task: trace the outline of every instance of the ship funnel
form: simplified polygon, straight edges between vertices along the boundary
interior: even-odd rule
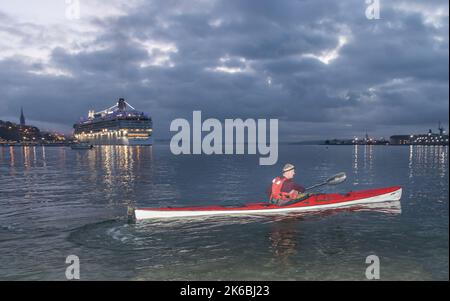
[[[121,111],[125,111],[127,107],[127,105],[124,98],[120,98],[118,104],[118,109]]]

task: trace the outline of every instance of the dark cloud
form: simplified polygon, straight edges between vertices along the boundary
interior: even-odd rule
[[[235,0],[213,1],[145,1],[118,16],[96,17],[85,21],[86,29],[71,30],[72,35],[81,39],[74,41],[64,37],[64,29],[15,22],[14,16],[4,16],[0,22],[0,30],[21,39],[9,46],[25,48],[48,40],[49,60],[34,60],[22,55],[0,55],[0,87],[3,92],[0,116],[15,116],[22,104],[32,120],[55,123],[55,127],[67,128],[90,108],[98,110],[108,107],[117,97],[124,96],[136,107],[149,112],[154,118],[156,137],[169,137],[169,124],[172,119],[180,117],[190,118],[193,110],[202,110],[204,118],[280,118],[281,140],[345,137],[363,134],[366,130],[377,136],[388,136],[398,131],[409,133],[435,126],[439,119],[448,125],[448,5],[445,1],[381,1],[381,20],[368,20],[365,15],[366,1],[293,1],[253,1]]]

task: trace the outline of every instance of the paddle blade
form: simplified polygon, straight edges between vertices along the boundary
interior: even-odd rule
[[[340,173],[328,179],[327,182],[328,185],[336,185],[341,183],[345,181],[346,179],[346,174],[343,172]]]

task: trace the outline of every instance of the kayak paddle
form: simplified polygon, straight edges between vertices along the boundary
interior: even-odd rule
[[[346,174],[343,172],[337,174],[332,177],[328,178],[325,182],[306,188],[305,191],[322,186],[327,185],[336,185],[341,183],[345,181],[346,179]]]

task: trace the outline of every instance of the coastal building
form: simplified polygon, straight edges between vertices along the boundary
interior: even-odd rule
[[[371,137],[366,133],[365,137],[361,138],[355,137],[352,139],[340,139],[326,140],[323,144],[330,145],[449,145],[449,135],[441,125],[439,121],[438,132],[434,133],[431,129],[425,134],[399,135],[390,136],[389,141],[383,138],[377,139]]]
[[[68,143],[68,139],[62,134],[54,132],[42,132],[39,128],[32,126],[25,126],[7,121],[0,121],[0,146],[19,145],[21,146],[26,145],[53,145],[51,146],[65,145]]]
[[[0,121],[0,138],[6,141],[17,142],[36,142],[40,140],[42,136],[41,132],[37,127],[18,124],[13,123],[8,121]]]
[[[377,139],[370,137],[366,132],[365,137],[361,138],[359,137],[355,137],[352,139],[340,139],[326,140],[325,143],[327,145],[386,145],[390,142],[383,138]]]
[[[411,144],[411,140],[410,142],[411,136],[409,135],[394,135],[390,137],[390,144],[393,145],[407,145]]]

